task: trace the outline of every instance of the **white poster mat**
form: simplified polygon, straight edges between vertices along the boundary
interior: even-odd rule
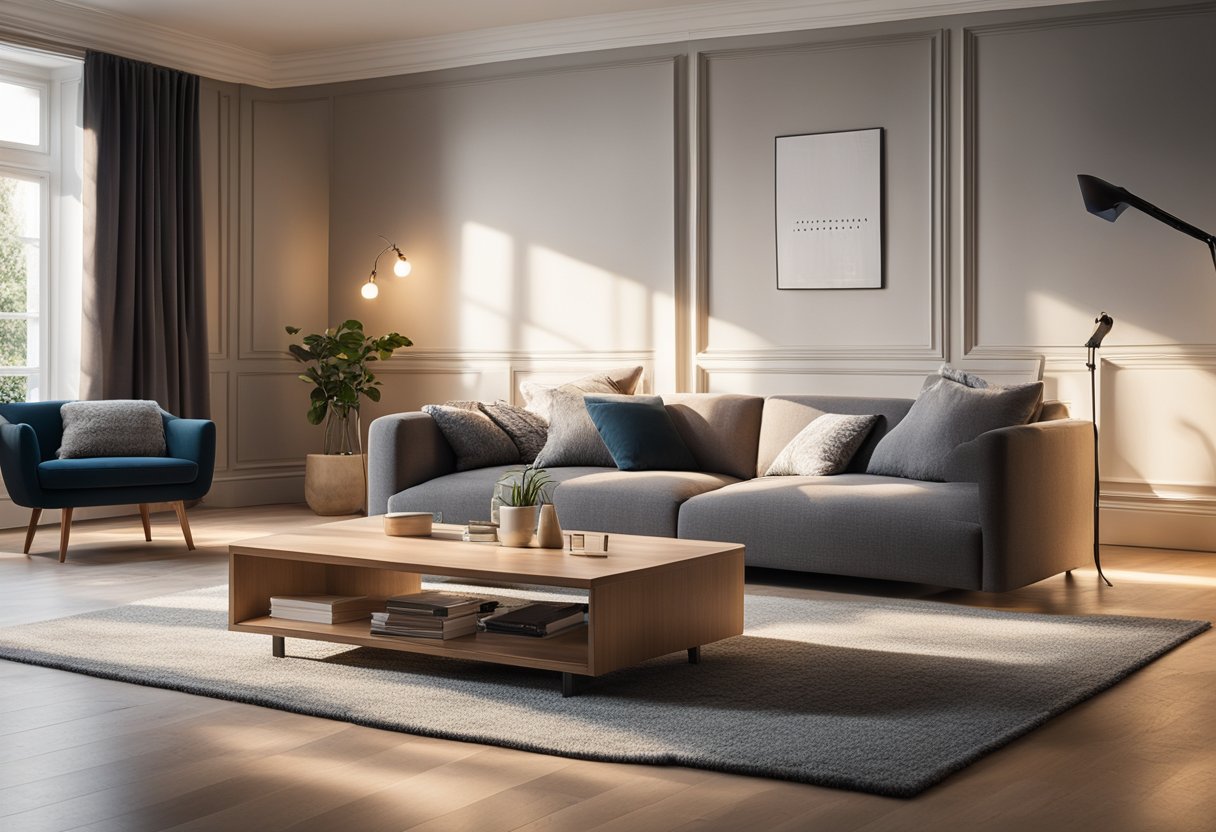
[[[778,289],[852,288],[882,288],[881,169],[881,128],[855,131],[776,137],[776,220]]]

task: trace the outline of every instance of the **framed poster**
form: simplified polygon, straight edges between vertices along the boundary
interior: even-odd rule
[[[883,282],[882,221],[882,128],[775,137],[775,198],[778,289],[817,289],[882,288]]]

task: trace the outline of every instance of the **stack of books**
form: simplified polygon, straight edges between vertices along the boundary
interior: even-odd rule
[[[270,616],[276,618],[318,623],[332,624],[359,620],[368,618],[371,601],[365,596],[296,595],[292,596],[274,596],[270,598],[271,607]]]
[[[404,636],[419,638],[448,639],[471,634],[476,631],[478,616],[492,612],[498,605],[497,601],[434,591],[395,596],[387,599],[385,611],[371,612],[371,630],[372,634]]]
[[[486,632],[541,637],[547,637],[584,624],[587,605],[582,603],[536,602],[482,618],[478,626]]]
[[[489,521],[481,520],[479,521],[470,521],[466,526],[462,534],[462,541],[469,542],[497,543],[497,525]]]

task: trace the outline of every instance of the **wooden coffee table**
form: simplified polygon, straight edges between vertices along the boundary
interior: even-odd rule
[[[737,544],[613,534],[607,558],[578,557],[559,550],[504,547],[460,541],[460,527],[436,525],[432,537],[391,537],[384,535],[382,517],[372,516],[237,542],[230,546],[230,630],[271,635],[273,656],[284,657],[286,636],[560,671],[563,696],[573,695],[578,677],[597,676],[669,653],[687,650],[690,662],[698,663],[702,645],[740,634],[743,626],[744,547]],[[311,594],[366,595],[376,600],[419,590],[422,574],[586,589],[589,594],[588,624],[546,639],[483,633],[444,640],[372,635],[367,620],[332,625],[269,618],[270,596]]]

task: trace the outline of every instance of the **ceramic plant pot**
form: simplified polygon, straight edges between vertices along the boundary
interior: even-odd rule
[[[538,520],[538,505],[516,507],[512,506],[502,506],[499,510],[499,517],[498,538],[501,545],[512,547],[525,547],[530,545],[536,529]]]
[[[316,514],[325,516],[358,514],[364,511],[366,500],[366,480],[365,473],[366,457],[361,455],[308,454],[306,458],[305,485],[306,502]]]

